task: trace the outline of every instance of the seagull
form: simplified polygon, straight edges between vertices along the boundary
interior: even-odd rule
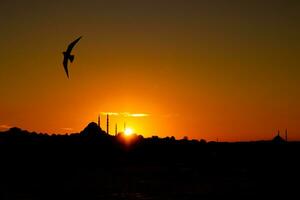
[[[63,61],[63,65],[67,76],[69,79],[68,66],[68,61],[70,61],[72,63],[74,59],[74,55],[71,55],[71,52],[74,47],[82,37],[82,36],[80,37],[68,45],[67,49],[64,53],[63,51],[64,58]]]

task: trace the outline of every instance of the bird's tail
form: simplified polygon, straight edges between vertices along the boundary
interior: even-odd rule
[[[75,55],[74,57],[74,55],[70,55],[69,58],[70,62],[72,63],[74,60]]]

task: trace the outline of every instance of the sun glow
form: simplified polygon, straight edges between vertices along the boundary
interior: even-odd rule
[[[124,132],[125,136],[129,136],[133,134],[133,129],[129,128],[126,128]]]

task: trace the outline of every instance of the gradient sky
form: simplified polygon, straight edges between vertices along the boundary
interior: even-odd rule
[[[290,139],[300,140],[300,2],[295,0],[252,1],[173,0],[167,1],[146,0],[142,1],[114,0],[101,1],[91,0],[54,1],[44,0],[0,0],[0,42],[0,130],[14,125],[32,131],[54,133],[76,132],[82,130],[89,121],[97,121],[98,113],[113,112],[119,114],[111,116],[111,132],[114,132],[114,124],[118,123],[121,128],[126,120],[128,126],[147,137],[152,135],[184,137],[212,140],[229,141],[271,139],[279,128],[282,132],[288,127]],[[70,67],[70,80],[67,79],[62,64],[63,52],[68,44],[82,34],[83,38],[74,50],[75,61]],[[105,127],[105,118],[102,114],[102,127]],[[129,114],[148,114],[138,116]]]

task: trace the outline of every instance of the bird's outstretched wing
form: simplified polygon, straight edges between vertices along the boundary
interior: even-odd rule
[[[69,78],[68,67],[68,57],[66,56],[64,56],[63,65],[68,78]]]
[[[78,42],[82,37],[83,36],[80,37],[71,43],[69,45],[66,52],[71,53],[71,52],[73,48]]]

